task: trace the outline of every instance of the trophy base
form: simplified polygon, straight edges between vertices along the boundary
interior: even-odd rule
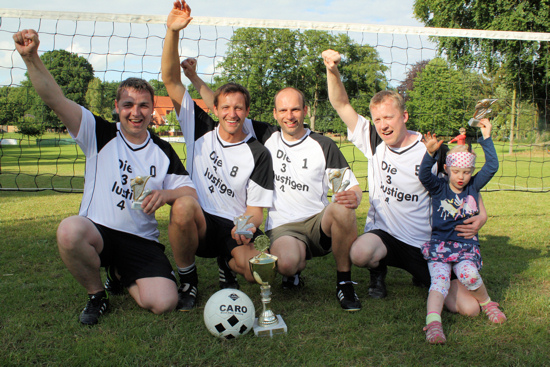
[[[143,210],[141,206],[142,203],[140,202],[132,202],[131,207],[131,209],[138,210]]]
[[[258,323],[258,318],[255,318],[253,328],[255,335],[259,337],[273,337],[274,335],[285,334],[287,333],[287,326],[280,315],[277,315],[278,321],[280,321],[276,324],[265,326],[260,326]]]
[[[479,123],[479,120],[472,118],[468,121],[469,126],[473,127],[477,127]]]

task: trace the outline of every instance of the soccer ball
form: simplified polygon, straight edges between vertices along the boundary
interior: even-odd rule
[[[214,336],[224,339],[233,339],[241,336],[247,333],[252,329],[255,317],[255,309],[254,305],[248,296],[240,290],[234,289],[222,289],[211,296],[207,302],[204,309],[204,321],[207,328]]]

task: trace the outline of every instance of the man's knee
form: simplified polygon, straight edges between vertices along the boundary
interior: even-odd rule
[[[463,315],[473,317],[477,316],[480,312],[480,308],[479,303],[463,285],[456,279],[451,282],[451,285],[449,290],[449,294],[445,300],[445,304],[449,311]]]
[[[284,276],[291,276],[304,269],[306,265],[306,251],[304,243],[294,238],[284,237],[278,238],[270,248],[270,253],[278,257],[277,266],[278,272]]]
[[[305,264],[305,260],[301,261],[300,257],[293,257],[282,256],[278,257],[277,266],[279,273],[285,276],[290,276],[294,275],[298,272],[301,267],[301,265]]]
[[[235,272],[243,276],[247,282],[254,283],[256,282],[251,272],[249,260],[253,257],[259,253],[254,249],[253,244],[239,246],[233,249],[231,253],[232,259],[230,259],[228,263],[231,269]]]
[[[159,315],[165,313],[173,311],[176,307],[178,302],[177,293],[169,297],[162,297],[157,299],[153,301],[148,309],[155,314]]]
[[[129,291],[141,307],[150,311],[156,314],[161,314],[172,311],[176,308],[178,300],[177,288],[174,282],[166,278],[144,278],[142,279],[138,279],[134,285],[130,287]]]
[[[475,298],[471,297],[461,297],[456,300],[456,304],[454,312],[467,316],[472,317],[476,317],[480,312],[480,308],[479,304]]]
[[[57,229],[57,237],[58,249],[66,251],[70,251],[75,249],[82,245],[82,244],[89,239],[86,238],[88,230],[86,227],[88,223],[82,221],[87,221],[87,219],[81,217],[73,216],[74,217],[65,218],[59,225]]]
[[[381,241],[377,236],[370,234],[364,234],[356,239],[353,243],[350,250],[350,258],[353,265],[360,267],[367,267],[376,268],[380,260],[385,257],[385,253],[382,251],[385,247]]]
[[[354,209],[347,208],[340,204],[334,203],[330,203],[325,212],[323,216],[323,222],[329,222],[336,225],[343,230],[347,230],[348,233],[353,233],[353,231],[357,232],[356,225],[356,214]]]
[[[194,198],[190,196],[183,196],[176,199],[172,206],[170,216],[170,225],[175,225],[184,227],[191,224],[195,222],[196,220],[197,211],[200,206]]]
[[[69,222],[70,222],[69,218],[65,218],[59,225],[57,229],[57,235],[56,233],[58,246],[60,248],[69,249],[74,243],[75,234],[72,227]]]

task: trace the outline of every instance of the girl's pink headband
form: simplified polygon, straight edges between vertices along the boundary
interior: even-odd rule
[[[469,152],[454,152],[456,153],[449,154],[446,158],[446,165],[449,167],[459,167],[464,168],[471,167],[475,167],[475,162],[476,156]]]

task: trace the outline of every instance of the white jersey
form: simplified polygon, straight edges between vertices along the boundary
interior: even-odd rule
[[[137,176],[152,176],[147,182],[145,188],[155,190],[167,190],[187,186],[195,188],[180,159],[170,144],[155,136],[148,136],[144,143],[136,146],[125,139],[119,128],[120,124],[109,123],[82,107],[82,119],[78,135],[73,137],[84,153],[86,160],[84,192],[80,208],[79,215],[87,217],[94,222],[116,230],[136,235],[151,240],[158,241],[159,232],[154,214],[148,215],[141,210],[134,210],[130,208],[134,198],[129,181]]]
[[[328,177],[333,170],[350,167],[335,143],[329,138],[306,129],[306,134],[298,141],[287,142],[277,127],[247,119],[245,123],[245,130],[253,132],[271,153],[273,161],[275,194],[273,206],[269,211],[265,226],[265,230],[270,230],[284,224],[302,221],[319,213],[329,204],[327,197],[328,192],[331,187]],[[359,185],[351,169],[347,169],[343,180],[350,180],[349,187]]]
[[[425,146],[422,142],[422,135],[416,132],[409,131],[417,136],[415,142],[406,147],[393,149],[386,145],[378,135],[370,122],[360,115],[354,133],[348,130],[348,139],[353,143],[364,153],[368,160],[368,181],[370,206],[365,227],[365,232],[375,229],[381,229],[403,242],[415,247],[419,247],[430,239],[431,233],[431,206],[430,197],[427,191],[419,180],[418,175],[419,168],[426,150]],[[432,172],[437,174],[437,165],[433,166]]]
[[[221,139],[218,132],[220,126],[199,107],[195,103],[186,90],[178,118],[186,142],[187,150],[187,167],[192,179],[196,186],[200,204],[203,210],[211,214],[231,220],[243,214],[248,206],[271,208],[273,197],[273,171],[271,157],[266,148],[261,144],[249,133],[243,141],[236,143],[227,143]]]

